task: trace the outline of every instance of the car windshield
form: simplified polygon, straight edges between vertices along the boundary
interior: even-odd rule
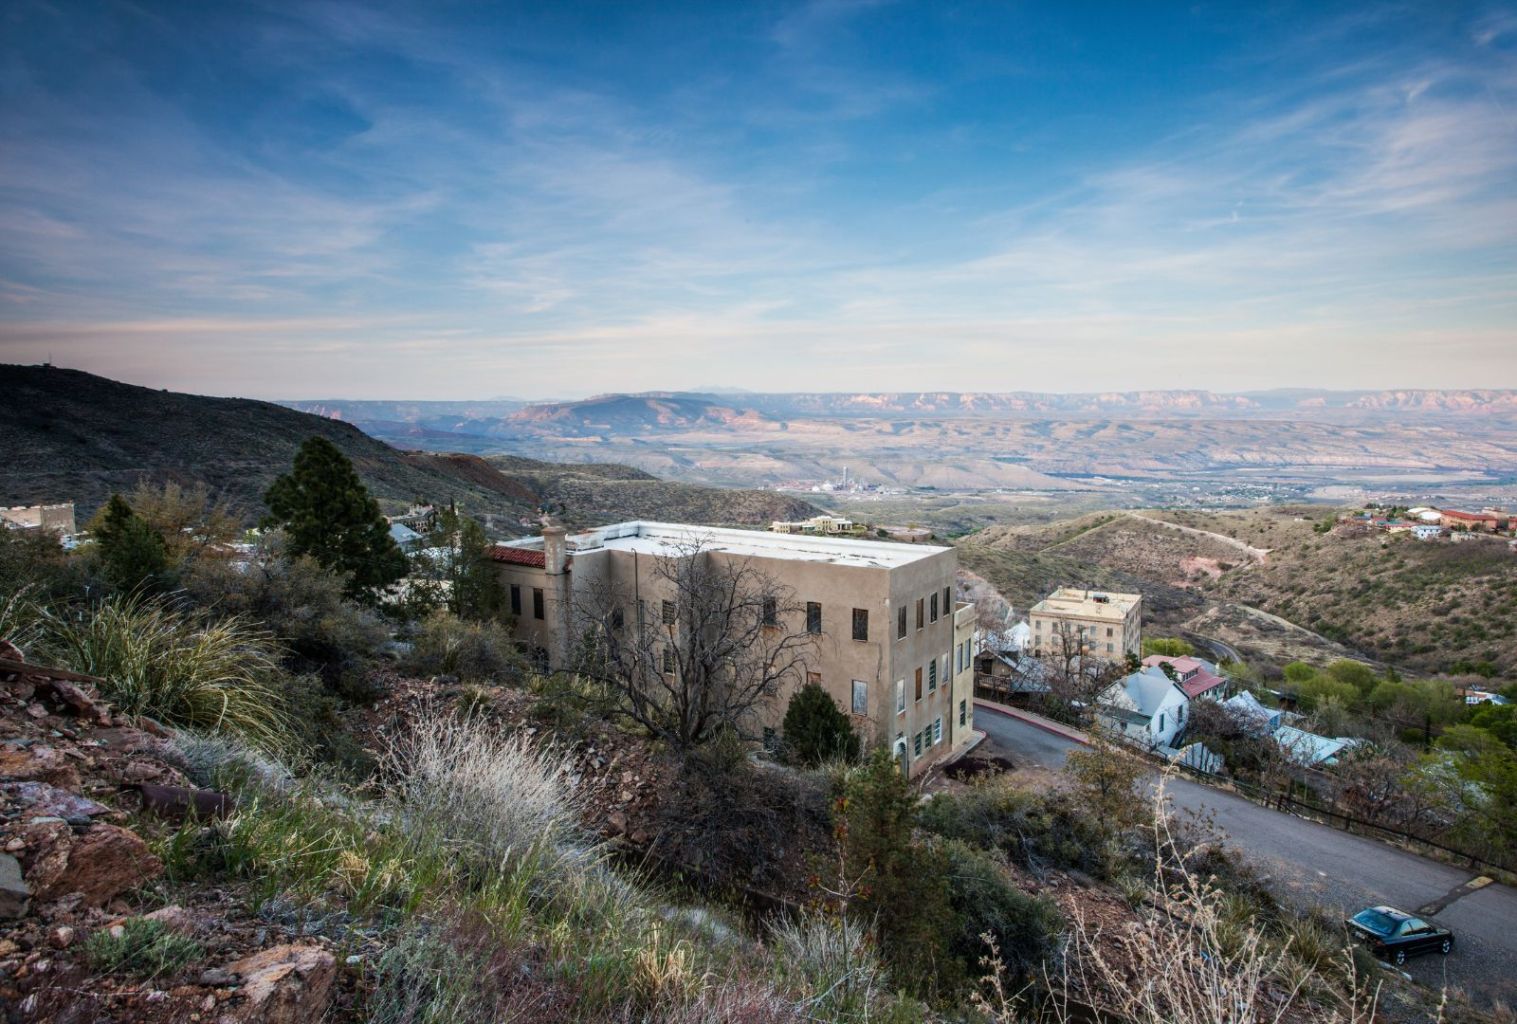
[[[1387,936],[1393,933],[1399,923],[1398,919],[1392,917],[1374,908],[1361,911],[1352,918],[1355,923],[1378,935]]]

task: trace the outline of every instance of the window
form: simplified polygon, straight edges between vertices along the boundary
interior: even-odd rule
[[[936,659],[928,663],[928,687],[929,691],[935,691],[937,687],[938,676]]]
[[[661,603],[661,620],[664,625],[673,625],[676,621],[676,607],[674,602],[669,600],[663,600]]]
[[[922,733],[914,733],[913,738],[914,756],[920,756],[922,751]]]
[[[1161,713],[1158,720],[1158,731],[1162,733],[1165,728],[1165,714]]]
[[[932,742],[935,746],[942,741],[942,717],[938,716],[934,721],[932,729],[933,735]]]
[[[822,677],[820,672],[807,672],[806,675],[807,683],[819,686],[822,684]]]
[[[675,673],[675,653],[672,645],[665,645],[662,650],[662,671],[664,674],[671,675]]]
[[[961,700],[959,706],[959,724],[961,727],[966,725],[967,707],[967,700]]]
[[[1114,653],[1114,648],[1112,643],[1106,643],[1106,653]]]
[[[544,592],[542,588],[533,588],[533,614],[535,619],[542,620],[545,618],[544,604]]]
[[[855,608],[852,612],[852,633],[854,641],[868,641],[868,609]]]
[[[897,639],[904,639],[907,633],[907,619],[908,613],[906,605],[902,604],[898,610],[897,635]]]
[[[777,600],[771,597],[766,597],[762,599],[762,625],[769,627],[775,627],[778,623]]]
[[[1034,625],[1035,632],[1041,633],[1043,624],[1041,620],[1035,620]]]
[[[915,700],[921,701],[923,693],[923,669],[919,666],[915,671]]]
[[[930,597],[929,616],[931,622],[937,622],[939,617],[939,597],[935,591]]]
[[[919,598],[916,603],[916,628],[919,630],[923,629],[925,624],[925,599]]]
[[[896,709],[898,714],[905,714],[906,700],[905,679],[896,680]]]
[[[868,685],[866,681],[852,680],[852,712],[856,715],[868,715]]]
[[[951,587],[945,587],[943,591],[943,613],[945,617],[951,616],[953,611],[952,596]]]
[[[1106,627],[1106,637],[1109,638],[1113,637],[1113,627]]]
[[[519,617],[522,613],[522,598],[520,585],[516,584],[511,584],[510,589],[510,603],[511,613]]]
[[[622,608],[617,607],[612,610],[610,623],[612,631],[620,631],[624,626],[624,614]]]
[[[808,602],[806,608],[806,624],[807,632],[811,634],[822,634],[822,607],[820,603],[814,602]]]

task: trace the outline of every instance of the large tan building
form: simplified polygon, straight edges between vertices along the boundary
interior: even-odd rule
[[[659,560],[686,556],[697,545],[700,557],[742,562],[772,580],[790,594],[794,621],[782,625],[815,636],[805,656],[805,678],[791,679],[763,713],[766,730],[778,730],[791,694],[808,679],[819,683],[851,718],[866,744],[888,744],[914,776],[969,740],[973,726],[972,605],[955,603],[953,587],[958,558],[953,548],[635,521],[572,535],[557,527],[494,547],[492,554],[509,594],[517,640],[555,670],[569,665],[571,646],[593,617],[585,612],[596,593],[632,593],[650,609],[673,596],[668,579],[658,571]]]
[[[1030,609],[1029,622],[1032,632],[1032,653],[1038,657],[1056,657],[1078,646],[1079,653],[1089,658],[1115,662],[1124,660],[1128,654],[1139,655],[1141,648],[1142,597],[1138,594],[1126,594],[1064,587],[1055,591]]]
[[[69,502],[50,505],[0,507],[0,524],[7,528],[48,530],[66,538],[77,534],[74,503]]]

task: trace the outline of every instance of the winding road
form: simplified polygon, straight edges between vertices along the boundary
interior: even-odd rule
[[[1350,914],[1368,905],[1387,904],[1420,914],[1454,931],[1457,944],[1454,955],[1424,957],[1408,962],[1407,971],[1429,986],[1460,986],[1481,1001],[1517,999],[1517,891],[1499,883],[1476,883],[1476,873],[1425,858],[1400,848],[1263,807],[1233,794],[1186,779],[1172,779],[1165,788],[1174,808],[1207,816],[1267,879],[1279,895],[1304,906],[1315,905]],[[1014,717],[977,701],[975,723],[1016,764],[1032,763],[1055,771],[1063,766],[1065,754],[1081,744],[1077,739],[1034,722],[1036,716]]]

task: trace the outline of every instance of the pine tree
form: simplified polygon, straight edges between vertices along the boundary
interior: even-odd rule
[[[788,753],[796,762],[814,766],[835,756],[851,760],[858,756],[859,739],[848,718],[821,686],[815,683],[807,683],[791,697],[783,723],[783,734]]]
[[[389,528],[376,501],[367,491],[347,457],[328,440],[315,435],[304,442],[295,457],[292,472],[276,479],[264,497],[270,512],[263,523],[284,528],[292,556],[309,555],[324,567],[346,575],[351,596],[372,598],[375,591],[400,579],[407,571],[406,559],[389,534]]]
[[[96,515],[92,531],[96,542],[103,574],[114,588],[129,591],[141,588],[156,589],[165,584],[169,561],[167,551],[161,537],[144,518],[136,514],[126,500],[119,494],[113,494],[107,505]]]

